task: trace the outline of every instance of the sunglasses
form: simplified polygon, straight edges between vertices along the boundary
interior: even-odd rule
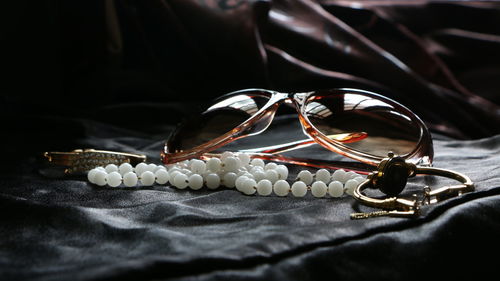
[[[247,150],[253,157],[308,166],[335,169],[340,167],[338,162],[315,159],[297,158],[286,156],[282,153],[314,144],[318,144],[331,151],[363,163],[364,170],[369,170],[387,156],[389,151],[414,164],[426,166],[432,165],[433,153],[432,140],[428,129],[418,116],[396,101],[375,93],[357,89],[342,88],[302,93],[283,93],[262,89],[248,89],[237,91],[221,96],[197,115],[185,120],[175,129],[166,142],[161,157],[163,163],[169,164],[193,158],[203,158],[217,156],[213,151],[236,140],[262,133],[270,126],[281,104],[285,104],[295,109],[304,134],[304,139],[287,143]]]

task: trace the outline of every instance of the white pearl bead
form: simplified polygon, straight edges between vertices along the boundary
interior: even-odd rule
[[[245,153],[239,153],[237,156],[240,160],[242,166],[246,166],[250,163],[251,159],[249,155]]]
[[[231,172],[227,173],[223,176],[223,182],[225,187],[230,188],[234,188],[235,186],[235,182],[238,177],[235,173]]]
[[[337,198],[342,196],[344,187],[342,183],[339,181],[332,181],[328,186],[328,192],[330,196],[335,197]]]
[[[250,164],[249,164],[245,166],[244,166],[247,170],[248,171],[250,172],[252,168],[253,169],[254,167],[256,166],[254,166]]]
[[[278,165],[277,164],[273,162],[271,162],[267,163],[264,167],[264,170],[272,170],[276,169]]]
[[[155,182],[155,176],[153,173],[153,172],[147,170],[142,173],[140,177],[141,184],[145,186],[152,186]]]
[[[258,158],[255,158],[251,160],[251,165],[256,166],[258,166],[264,168],[265,164],[263,160]]]
[[[102,186],[106,185],[106,181],[107,173],[101,170],[97,170],[94,175],[94,183],[100,186]]]
[[[190,170],[192,166],[192,163],[200,159],[193,158],[189,160],[188,161],[188,162],[187,166]]]
[[[340,181],[342,183],[346,182],[345,181],[345,176],[346,172],[342,169],[337,169],[332,175],[332,180],[335,181]]]
[[[235,186],[237,190],[242,191],[243,183],[246,179],[250,179],[249,178],[245,176],[241,176],[237,178],[235,182]]]
[[[343,176],[343,181],[340,181],[345,184],[349,179],[350,181],[350,175],[348,173],[347,171]]]
[[[122,181],[122,177],[117,171],[113,171],[107,175],[107,184],[112,187],[116,187],[120,185]]]
[[[269,180],[274,184],[279,178],[279,176],[276,170],[269,170],[265,171],[265,178]]]
[[[260,169],[258,169],[254,172],[250,174],[252,174],[254,178],[257,182],[263,179],[265,179],[266,176],[265,173],[262,168]]]
[[[190,168],[193,173],[200,174],[204,173],[206,170],[206,164],[204,161],[197,159],[193,159],[190,164]]]
[[[353,179],[355,180],[359,183],[357,184],[360,184],[366,180],[366,178],[362,176],[359,176],[359,175]]]
[[[269,180],[265,179],[261,179],[263,180],[258,181],[256,189],[257,189],[257,193],[262,196],[267,196],[271,194],[273,189],[273,185],[272,184]]]
[[[291,189],[292,194],[296,197],[302,197],[306,195],[307,191],[307,186],[304,182],[300,181],[297,181],[292,184]]]
[[[159,169],[155,172],[156,182],[156,183],[161,184],[166,184],[168,181],[170,177],[169,178],[169,173],[164,169]]]
[[[217,172],[220,171],[221,167],[221,160],[217,158],[211,158],[207,161],[206,166],[206,168],[211,171],[213,172]]]
[[[192,174],[194,173],[190,170],[186,168],[184,168],[180,170],[180,172],[188,176],[188,177]]]
[[[353,179],[359,175],[353,171],[347,171],[345,175],[346,179],[346,180]]]
[[[244,174],[248,174],[248,171],[246,171],[241,169],[233,173],[236,173],[238,177],[239,176],[243,176]]]
[[[157,165],[154,171],[152,172],[156,173],[158,170],[162,169],[166,171],[166,167],[163,165]]]
[[[174,181],[175,177],[179,174],[183,174],[179,171],[181,170],[175,170],[172,172],[171,170],[169,173],[169,181],[170,185],[174,185],[175,187]]]
[[[177,166],[175,165],[177,164],[167,164],[166,167],[168,171],[169,171]]]
[[[142,162],[138,164],[137,164],[135,168],[135,171],[137,175],[142,175],[143,172],[147,171],[148,165],[146,163]]]
[[[252,179],[255,179],[253,175],[247,172],[246,172],[241,175],[244,176],[245,176]]]
[[[155,172],[157,165],[153,163],[151,163],[147,165],[147,171],[151,171],[153,173]]]
[[[297,180],[304,182],[307,185],[311,184],[313,180],[313,176],[311,172],[307,170],[303,170],[301,171],[300,171],[297,177]]]
[[[248,180],[243,181],[242,188],[242,192],[247,195],[251,195],[255,193],[256,191],[256,187],[255,189],[256,184],[255,180],[251,179],[246,179]]]
[[[284,165],[278,165],[275,170],[278,172],[279,178],[280,179],[286,180],[288,177],[289,172],[288,168]]]
[[[207,170],[202,174],[201,174],[205,181],[206,179],[206,178],[209,174],[213,173],[215,173],[209,170]],[[219,171],[218,173],[220,173]]]
[[[179,174],[175,175],[173,182],[174,182],[174,186],[180,189],[185,189],[188,185],[188,176],[182,173],[177,173]]]
[[[262,171],[262,172],[264,171],[263,167],[259,166],[252,166],[249,170],[249,172],[253,174],[254,173],[258,171]]]
[[[131,164],[127,163],[122,163],[118,168],[119,173],[123,176],[124,175],[129,172],[132,172],[134,168],[133,167]]]
[[[99,170],[100,170],[104,172],[106,172],[105,168],[100,166],[99,166],[94,169]]]
[[[323,197],[325,196],[327,191],[327,187],[325,183],[321,181],[316,181],[312,184],[311,188],[311,192],[313,196],[318,197]]]
[[[171,172],[177,171],[181,171],[181,168],[177,166],[173,165],[175,166],[171,166],[168,170],[168,172],[173,173]]]
[[[218,174],[214,173],[211,173],[207,175],[205,181],[206,179],[206,184],[207,188],[212,189],[217,189],[220,185],[220,178]]]
[[[273,188],[275,194],[279,196],[287,196],[290,190],[290,186],[288,182],[284,180],[279,180],[275,182]]]
[[[240,168],[241,164],[240,159],[232,156],[229,156],[222,160],[224,170],[230,172],[234,172],[238,170]]]
[[[345,190],[345,191],[347,194],[352,196],[356,187],[359,185],[357,181],[353,179],[348,179],[350,180],[347,180],[344,186]]]
[[[200,174],[196,174],[196,173],[190,176],[188,180],[189,184],[189,187],[194,190],[199,190],[203,185],[203,178]]]
[[[132,187],[136,185],[137,185],[138,179],[136,173],[132,172],[128,172],[123,175],[123,181],[124,185],[128,187]]]
[[[234,157],[234,153],[229,151],[226,151],[222,153],[220,157],[220,159],[221,161],[228,157]]]
[[[316,172],[316,181],[321,181],[327,184],[331,181],[330,180],[331,176],[329,171],[325,169],[321,169]]]
[[[106,171],[109,175],[109,173],[118,171],[118,167],[114,164],[108,164],[105,168]]]
[[[95,184],[95,174],[98,170],[95,168],[91,170],[90,170],[87,175],[87,178],[89,182]]]

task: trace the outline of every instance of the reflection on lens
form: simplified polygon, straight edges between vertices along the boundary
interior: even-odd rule
[[[261,93],[257,92],[252,92],[229,97],[218,102],[211,106],[196,117],[190,118],[183,123],[169,140],[169,150],[172,152],[190,149],[203,144],[225,134],[241,124],[246,120],[252,116],[261,108],[266,104],[269,98]]]
[[[421,137],[421,130],[403,110],[401,110],[399,105],[373,97],[366,95],[346,92],[342,94],[324,95],[318,94],[314,96],[310,97],[306,105],[306,113],[310,121],[319,131],[325,135],[344,133],[364,132],[368,135],[365,139],[351,143],[344,143],[345,146],[359,151],[381,157],[385,157],[390,150],[399,155],[405,155],[413,151]]]

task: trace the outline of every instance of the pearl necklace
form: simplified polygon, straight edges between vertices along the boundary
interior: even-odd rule
[[[309,190],[314,197],[324,197],[328,194],[336,199],[344,194],[352,195],[355,188],[367,178],[352,171],[347,172],[341,169],[336,170],[332,173],[325,169],[320,169],[314,174],[307,170],[301,170],[292,185],[287,181],[289,171],[287,167],[273,162],[266,163],[261,159],[256,158],[252,159],[248,154],[240,153],[224,152],[220,158],[211,158],[206,161],[195,159],[188,160],[166,166],[153,164],[139,163],[134,167],[128,163],[124,163],[119,166],[110,163],[105,167],[97,167],[89,171],[87,177],[90,182],[99,186],[119,187],[122,183],[126,187],[135,187],[139,182],[144,186],[151,186],[156,183],[162,185],[169,183],[179,189],[184,189],[188,187],[194,190],[198,190],[205,186],[209,189],[216,189],[222,186],[229,188],[234,188],[247,195],[252,195],[256,193],[262,196],[270,196],[273,192],[278,196],[286,196],[290,193],[296,197],[304,197]]]

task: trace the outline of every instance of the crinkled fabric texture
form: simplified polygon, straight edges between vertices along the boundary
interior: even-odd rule
[[[2,86],[1,102],[3,163],[0,172],[0,280],[353,280],[366,279],[401,280],[406,279],[487,277],[496,275],[500,228],[500,151],[499,84],[500,6],[488,2],[429,3],[330,1],[207,1],[46,1],[5,3],[5,64],[9,72]],[[422,215],[415,219],[381,217],[357,221],[348,219],[352,212],[373,210],[348,197],[333,199],[246,196],[232,189],[190,191],[157,185],[147,188],[106,188],[94,186],[79,177],[52,179],[39,175],[37,157],[42,151],[64,151],[88,147],[111,150],[145,153],[152,162],[158,162],[163,143],[180,119],[193,113],[199,105],[225,92],[250,87],[258,87],[292,92],[339,87],[354,87],[375,91],[395,99],[416,112],[428,124],[434,134],[435,166],[463,172],[475,181],[476,191],[422,209]],[[279,117],[265,135],[248,138],[243,143],[257,146],[285,142],[301,133],[296,119]],[[426,185],[436,187],[448,183],[444,177],[417,177],[410,182],[402,195],[409,196]],[[337,157],[319,146],[293,152],[293,156],[325,158]],[[290,166],[291,178],[302,168]],[[226,149],[237,149],[236,143]]]

